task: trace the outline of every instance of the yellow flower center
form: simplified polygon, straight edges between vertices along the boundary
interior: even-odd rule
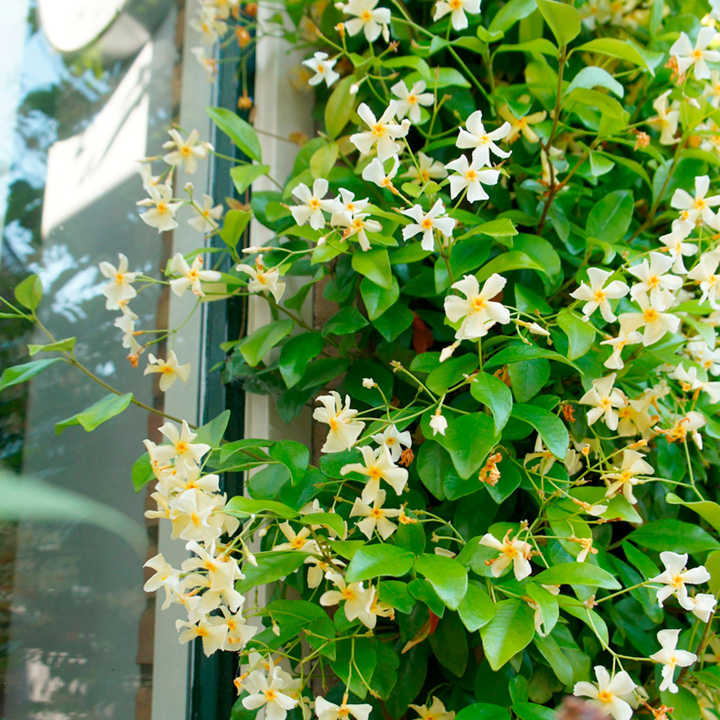
[[[407,102],[412,105],[416,104],[418,102],[417,97],[417,96],[413,94],[409,94],[407,98]]]
[[[175,448],[177,454],[180,455],[184,454],[189,451],[189,446],[187,442],[181,440],[176,443]]]
[[[652,323],[657,321],[659,317],[659,314],[657,310],[653,308],[647,308],[643,313],[643,318],[644,322],[648,323]]]
[[[377,520],[382,518],[384,517],[384,513],[382,509],[383,508],[373,508],[370,513],[370,516]]]
[[[341,594],[344,600],[349,601],[355,600],[357,596],[354,590],[349,587],[346,587],[341,590]]]
[[[678,589],[684,586],[684,580],[681,574],[676,574],[672,579],[671,584],[673,588]]]
[[[298,550],[302,548],[303,547],[305,543],[304,539],[299,536],[296,536],[290,543],[293,548],[294,549]]]
[[[471,307],[474,312],[478,312],[484,310],[487,306],[487,302],[484,297],[479,296],[475,296],[470,302]]]
[[[602,303],[606,298],[606,293],[601,289],[595,291],[593,297],[596,303]]]
[[[433,225],[432,219],[425,217],[421,222],[421,226],[424,230],[428,230],[432,229]]]
[[[163,215],[167,213],[168,211],[168,207],[166,203],[162,201],[161,201],[157,203],[156,208],[157,213]]]
[[[363,22],[366,23],[370,22],[372,19],[372,14],[369,10],[365,10],[360,17]]]
[[[470,168],[465,174],[465,178],[470,182],[474,182],[477,178],[477,173],[474,169]]]
[[[598,692],[597,699],[600,703],[607,704],[613,701],[613,693],[607,690],[603,690]]]
[[[386,132],[386,127],[381,123],[376,123],[372,128],[372,134],[376,137],[383,137]]]
[[[696,49],[691,53],[692,59],[696,62],[700,61],[703,57],[703,53],[700,49]]]
[[[320,206],[320,202],[318,198],[313,196],[309,202],[309,206],[313,211],[317,210]]]
[[[266,690],[265,689],[264,694],[265,698],[267,702],[274,702],[277,698],[277,693],[274,689],[270,688]]]
[[[367,475],[374,480],[378,480],[383,478],[383,471],[377,465],[372,465],[367,468]]]

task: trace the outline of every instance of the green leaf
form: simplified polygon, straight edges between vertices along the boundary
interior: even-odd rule
[[[574,77],[567,89],[568,94],[577,88],[582,88],[589,89],[597,87],[602,87],[608,89],[621,99],[624,95],[624,86],[616,80],[604,69],[594,66],[589,66],[581,69]]]
[[[415,564],[416,571],[425,577],[446,606],[452,610],[457,610],[466,593],[468,585],[467,568],[455,559],[433,554],[423,554],[416,559]]]
[[[347,335],[357,332],[368,325],[367,319],[353,306],[348,306],[343,308],[329,319],[323,327],[322,331],[323,337],[330,334],[343,335]]]
[[[391,288],[385,288],[373,282],[366,277],[360,282],[360,292],[368,314],[368,318],[372,321],[378,318],[392,306],[398,299],[400,294],[399,285],[394,275],[391,279]]]
[[[467,706],[457,713],[455,720],[511,720],[510,712],[505,708],[495,704],[483,703],[476,703]]]
[[[198,428],[196,434],[195,443],[202,443],[210,445],[213,449],[219,447],[230,419],[231,410],[224,410],[215,417]]]
[[[241,165],[233,167],[230,172],[236,191],[240,194],[244,193],[247,188],[258,178],[266,174],[271,168],[267,165],[249,165]]]
[[[559,459],[564,460],[569,446],[569,433],[563,422],[554,414],[538,406],[527,404],[515,404],[512,409],[512,417],[530,425],[538,432],[548,450]]]
[[[220,236],[223,241],[229,248],[234,249],[238,244],[244,232],[252,217],[252,212],[241,210],[229,210],[225,215],[223,226],[219,232]]]
[[[566,46],[580,33],[581,27],[581,20],[579,12],[571,5],[553,0],[537,0],[538,8],[557,41],[559,46]]]
[[[307,554],[299,551],[272,551],[255,553],[258,565],[254,566],[246,562],[243,567],[244,579],[236,581],[236,588],[241,594],[256,586],[271,583],[284,578],[294,572],[304,564]]]
[[[238,348],[246,361],[251,367],[258,365],[269,351],[291,332],[294,324],[291,319],[285,319],[273,322],[260,328],[245,338],[238,344]]]
[[[613,575],[599,567],[588,562],[568,562],[554,565],[538,574],[534,579],[537,583],[548,585],[584,585],[612,590],[620,589],[621,585]]]
[[[277,460],[286,466],[291,473],[293,484],[297,484],[301,480],[309,466],[310,456],[310,452],[306,445],[302,443],[290,440],[281,440],[272,445],[270,449],[269,454],[273,459]]]
[[[16,286],[14,290],[14,295],[18,303],[33,311],[37,308],[43,296],[43,288],[39,276],[34,274],[27,277]]]
[[[484,651],[491,668],[496,671],[530,643],[535,633],[534,624],[534,613],[524,601],[509,599],[497,603],[495,616],[488,624],[480,628],[480,632]]]
[[[326,102],[324,115],[327,132],[330,139],[335,139],[341,132],[349,121],[352,115],[354,107],[354,96],[350,93],[350,89],[355,81],[354,76],[350,75],[340,80]]]
[[[502,5],[491,21],[488,29],[492,32],[499,31],[505,32],[509,29],[518,21],[528,16],[536,10],[537,6],[536,0],[512,0]]]
[[[5,369],[0,377],[0,391],[12,386],[25,382],[57,362],[61,362],[62,358],[52,358],[37,360],[8,368]]]
[[[478,234],[483,234],[498,239],[504,240],[517,235],[518,233],[513,223],[508,217],[503,218],[497,218],[493,220],[475,225],[473,227],[458,238],[458,242],[474,236]],[[453,251],[456,249],[454,245]]]
[[[720,543],[698,525],[672,519],[662,519],[649,522],[629,534],[626,539],[640,546],[661,552],[670,548],[679,553],[699,553],[720,548]]]
[[[315,151],[310,159],[310,168],[313,178],[327,178],[335,164],[339,151],[336,143],[331,143],[321,147]]]
[[[414,318],[414,314],[404,303],[400,302],[395,304],[378,318],[373,321],[373,325],[387,342],[392,342],[410,327]]]
[[[154,475],[150,458],[147,452],[141,455],[134,463],[132,469],[131,476],[134,490],[138,492],[150,482],[154,479]]]
[[[497,441],[494,424],[490,417],[481,412],[448,418],[448,427],[444,435],[432,435],[432,431],[426,432],[426,437],[432,438],[443,446],[449,452],[456,469],[461,478],[466,479],[478,471],[483,464],[488,454]]]
[[[588,52],[592,52],[605,55],[626,61],[649,70],[653,74],[652,70],[644,58],[630,40],[625,39],[607,38],[594,39],[575,48],[573,50]]]
[[[504,347],[485,362],[483,366],[487,369],[508,364],[527,360],[544,358],[557,361],[570,366],[579,372],[581,371],[576,365],[557,352],[531,344],[527,344],[520,342],[511,342]]]
[[[481,283],[495,273],[503,273],[514,270],[531,269],[546,274],[545,269],[523,252],[513,250],[501,254],[483,266],[476,274],[477,279]]]
[[[98,426],[120,414],[129,406],[133,398],[133,394],[129,393],[121,395],[110,393],[87,409],[56,424],[55,431],[58,435],[67,427],[79,425],[87,432],[95,430]]]
[[[331,666],[333,671],[350,691],[363,700],[367,694],[367,687],[371,685],[371,679],[375,670],[377,662],[376,640],[367,638],[355,638],[336,642],[336,660]]]
[[[444,395],[450,387],[462,381],[464,376],[470,373],[477,368],[478,362],[478,358],[473,354],[466,354],[460,356],[451,358],[441,363],[431,371],[426,379],[426,384],[436,395]]]
[[[617,190],[604,195],[591,209],[586,222],[586,230],[588,235],[609,243],[619,243],[623,238],[631,222],[634,206],[633,196],[628,190]]]
[[[500,433],[509,419],[513,403],[511,391],[503,381],[491,374],[481,372],[474,379],[470,386],[471,395],[479,402],[485,405],[491,410],[494,419],[496,432]]]
[[[491,621],[495,613],[495,606],[486,590],[481,583],[471,580],[468,584],[467,591],[458,608],[458,612],[461,620],[469,632],[474,632]]]
[[[391,290],[392,286],[392,275],[388,251],[384,248],[365,251],[357,251],[352,256],[351,265],[354,270],[364,276],[377,285],[387,290]]]
[[[412,567],[414,557],[412,553],[402,548],[388,544],[374,544],[359,548],[354,554],[346,572],[346,581],[350,583],[370,579],[381,576],[399,577],[406,574]]]
[[[536,635],[533,642],[538,650],[550,666],[555,674],[564,686],[568,686],[572,683],[573,673],[573,667],[571,662],[558,643],[551,635],[544,637]],[[554,713],[551,718],[555,719]]]
[[[323,608],[314,603],[299,599],[285,600],[281,599],[271,602],[265,609],[267,613],[280,628],[282,637],[289,640],[304,634],[307,641],[311,646],[332,659],[335,657],[334,652],[330,653],[322,652],[327,649],[328,641],[335,637],[335,627]],[[305,629],[310,632],[304,633]]]
[[[390,643],[377,642],[374,646],[377,658],[376,664],[372,676],[371,686],[375,694],[382,699],[388,699],[397,684],[400,659],[398,654]]]
[[[593,345],[595,337],[595,328],[590,322],[572,313],[568,308],[564,308],[557,316],[557,322],[559,326],[565,333],[568,337],[569,344],[568,357],[570,360],[574,360],[585,355],[590,350]]]
[[[208,107],[207,113],[217,126],[221,130],[229,137],[238,148],[250,158],[258,162],[262,162],[262,154],[260,142],[254,129],[251,125],[230,110],[220,107]]]
[[[504,44],[499,46],[495,52],[497,53],[512,52],[524,52],[534,54],[548,55],[554,57],[558,57],[558,48],[551,42],[544,38],[537,38],[529,41],[513,44]]]
[[[308,332],[290,338],[282,347],[278,363],[278,367],[285,383],[288,388],[294,387],[301,379],[309,363],[323,350],[325,342],[320,333]]]
[[[514,713],[518,716],[519,720],[557,720],[557,715],[555,711],[549,708],[530,702],[518,702],[513,704],[512,709]]]
[[[256,499],[238,495],[231,498],[226,505],[224,511],[228,514],[239,517],[247,517],[252,515],[265,514],[270,514],[287,520],[296,518],[298,514],[293,508],[283,503],[277,501],[266,499]]]
[[[415,600],[409,595],[407,583],[398,581],[386,580],[379,583],[379,595],[380,601],[388,604],[394,608],[405,614],[409,614],[412,610],[415,604]]]
[[[710,524],[716,532],[720,533],[720,504],[712,501],[685,501],[673,493],[667,493],[665,499],[667,503],[677,505],[682,505],[694,511]]]
[[[56,342],[43,345],[36,345],[32,344],[28,345],[28,351],[31,357],[40,352],[70,352],[74,348],[76,341],[76,337],[70,337]]]
[[[341,537],[345,534],[345,524],[343,520],[339,515],[332,513],[319,512],[306,514],[298,516],[298,521],[305,525],[322,525],[332,530],[337,535]]]

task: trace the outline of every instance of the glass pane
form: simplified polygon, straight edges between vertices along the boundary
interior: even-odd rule
[[[112,312],[105,311],[97,260],[116,262],[118,250],[128,255],[132,269],[154,271],[166,261],[170,241],[139,221],[134,204],[142,195],[136,160],[158,152],[173,115],[178,13],[173,0],[138,3],[143,14],[122,13],[100,43],[90,42],[100,29],[96,2],[11,0],[4,4],[0,34],[3,50],[0,78],[0,291],[4,294],[31,271],[39,273],[46,293],[38,315],[55,338],[77,337],[76,355],[103,381],[153,405],[153,382],[128,362]],[[68,720],[72,718],[148,719],[151,707],[154,598],[142,593],[144,553],[154,554],[157,528],[144,520],[145,493],[134,493],[127,473],[149,432],[147,413],[134,407],[89,435],[76,426],[55,437],[54,424],[89,406],[108,392],[68,365],[57,364],[31,381],[0,393],[0,462],[15,471],[82,494],[121,511],[138,523],[148,546],[139,554],[118,536],[89,524],[63,521],[43,523],[25,521],[0,524],[0,716],[7,720]],[[0,369],[27,360],[27,343],[48,343],[48,338],[16,322],[0,320]],[[144,292],[131,304],[143,327],[163,327],[167,298],[162,293]],[[64,54],[54,47],[76,50],[84,44],[86,49]],[[102,0],[103,6],[124,4]]]

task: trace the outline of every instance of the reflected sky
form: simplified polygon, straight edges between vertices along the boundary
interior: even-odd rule
[[[96,45],[66,58],[51,47],[40,27],[35,0],[9,0],[0,32],[5,57],[0,64],[0,292],[7,293],[31,271],[40,274],[45,294],[38,314],[57,338],[77,336],[77,357],[108,382],[151,404],[156,401],[152,380],[130,365],[113,322],[116,314],[105,311],[97,262],[125,252],[135,270],[153,271],[162,265],[169,251],[162,237],[139,221],[134,205],[142,192],[134,161],[157,151],[174,114],[173,73],[178,54],[175,44],[177,15],[174,0],[153,0],[154,9],[164,6],[161,23],[145,28],[134,19],[127,27],[138,27],[138,39],[127,56],[107,58]],[[51,525],[34,523],[0,524],[0,716],[4,720],[149,719],[152,672],[152,601],[142,591],[142,561],[122,540],[99,528],[59,522]],[[54,424],[90,405],[105,394],[70,367],[55,365],[46,373],[0,394],[0,463],[110,505],[143,523],[144,495],[133,493],[128,473],[149,431],[147,415],[134,407],[89,435],[76,426],[56,437]],[[27,343],[46,341],[23,324],[0,319],[0,369],[27,360]],[[145,328],[162,325],[166,299],[152,289],[132,303]],[[157,529],[148,525],[148,550],[152,555]]]

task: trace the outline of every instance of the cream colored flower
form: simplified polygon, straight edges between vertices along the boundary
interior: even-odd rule
[[[325,218],[322,211],[330,212],[332,200],[324,198],[328,190],[328,181],[323,178],[316,178],[311,189],[303,183],[299,183],[292,191],[293,196],[302,204],[288,207],[296,223],[301,226],[308,222],[313,230],[317,230],[325,227]]]
[[[672,90],[670,89],[656,98],[653,103],[653,107],[658,114],[654,117],[647,120],[647,124],[660,132],[660,143],[665,145],[677,143],[678,139],[676,135],[680,118],[680,113],[679,104],[674,101],[668,106],[669,96]]]
[[[410,121],[406,119],[399,124],[395,121],[395,106],[391,103],[380,117],[377,119],[367,104],[361,103],[357,110],[359,116],[368,127],[367,131],[352,134],[349,141],[357,148],[361,155],[367,155],[375,148],[379,159],[383,162],[391,157],[398,155],[402,151],[402,146],[397,140],[403,138],[407,135],[410,125]]]
[[[688,554],[680,554],[670,551],[660,552],[660,560],[666,568],[661,574],[651,579],[651,582],[663,584],[657,591],[658,604],[662,607],[665,600],[673,595],[677,598],[680,605],[686,610],[693,610],[693,601],[688,595],[686,585],[693,585],[707,582],[710,578],[710,574],[705,567],[701,565],[690,570],[686,567],[688,559]]]
[[[460,31],[468,27],[468,21],[466,13],[474,15],[480,13],[480,0],[438,0],[435,6],[433,17],[433,21],[437,21],[449,13],[451,16],[451,23],[454,30]]]
[[[710,227],[716,227],[717,219],[711,208],[720,205],[720,195],[706,196],[709,190],[710,179],[708,175],[695,177],[695,195],[693,196],[683,189],[676,189],[671,199],[671,207],[680,210],[680,220],[693,224],[702,221]]]
[[[711,75],[707,62],[715,63],[720,62],[720,52],[706,49],[715,38],[717,33],[713,27],[702,27],[699,32],[694,47],[684,31],[670,48],[670,56],[676,59],[679,73],[684,75],[692,66],[696,80],[710,79]]]
[[[148,225],[155,228],[160,232],[165,232],[175,228],[179,225],[175,219],[175,214],[182,203],[173,199],[172,189],[169,184],[159,184],[150,188],[150,197],[146,199],[138,201],[136,205],[151,208],[140,214],[140,218]]]
[[[599,665],[594,668],[597,684],[583,681],[575,684],[572,694],[591,698],[590,702],[604,712],[608,713],[616,720],[630,720],[633,714],[633,709],[631,705],[633,701],[633,692],[636,686],[626,671],[621,671],[612,677],[604,667]]]
[[[111,310],[121,309],[126,306],[127,302],[138,295],[132,284],[140,273],[134,272],[128,272],[128,259],[124,254],[118,253],[118,266],[116,267],[105,261],[99,263],[100,272],[111,281],[103,286],[102,292],[106,299],[106,309]]]
[[[508,143],[513,143],[522,135],[528,142],[533,143],[539,142],[539,138],[532,128],[532,125],[537,124],[544,121],[547,116],[547,111],[542,111],[517,117],[510,109],[507,105],[503,105],[498,108],[498,113],[502,118],[510,123],[511,129],[506,138]]]
[[[434,102],[434,94],[430,92],[425,92],[426,85],[424,81],[419,81],[415,82],[409,91],[404,81],[400,80],[391,87],[391,92],[397,97],[391,101],[394,106],[396,116],[399,121],[407,116],[412,124],[416,124],[420,122],[421,118],[421,106],[432,106]]]
[[[170,350],[166,360],[156,358],[153,354],[149,354],[148,359],[148,364],[144,371],[144,375],[158,373],[161,375],[159,381],[159,388],[162,392],[166,392],[179,377],[184,383],[188,380],[190,372],[190,363],[183,364],[179,364],[175,352]]]
[[[580,398],[579,403],[592,406],[587,415],[587,421],[590,426],[603,417],[608,428],[613,431],[617,429],[618,421],[617,409],[624,404],[624,396],[621,390],[614,388],[616,373],[612,374],[603,378],[593,380],[591,388]]]
[[[605,472],[602,477],[608,484],[606,497],[611,498],[621,491],[630,504],[636,504],[637,500],[633,495],[633,486],[646,482],[648,478],[654,471],[653,467],[647,463],[642,455],[636,451],[627,448],[622,451],[622,458],[620,467],[610,472]]]
[[[328,453],[337,452],[351,449],[364,429],[365,424],[354,419],[358,411],[350,408],[350,398],[346,394],[344,407],[340,395],[336,391],[332,391],[327,395],[320,396],[316,399],[322,406],[314,410],[313,417],[316,421],[328,424],[330,428],[327,438],[320,452]]]
[[[216,271],[208,270],[202,270],[203,262],[202,256],[199,255],[194,258],[190,266],[181,253],[176,253],[169,263],[169,271],[181,276],[170,281],[171,290],[178,296],[182,296],[189,287],[196,296],[205,296],[202,287],[202,282],[218,282],[221,278],[221,273]]]
[[[280,278],[280,271],[276,268],[267,269],[263,266],[262,259],[262,255],[258,255],[255,260],[255,267],[245,264],[237,264],[235,269],[248,275],[252,278],[248,283],[247,288],[249,293],[270,293],[274,298],[279,303],[285,291],[286,285]]]
[[[498,170],[483,167],[474,160],[469,164],[467,157],[463,155],[447,164],[446,169],[456,171],[449,179],[451,195],[453,199],[464,190],[467,190],[466,199],[471,202],[488,199],[488,195],[482,185],[496,185],[500,174]]]
[[[365,518],[357,522],[357,528],[370,540],[376,529],[382,540],[386,540],[396,531],[397,525],[388,519],[400,515],[400,509],[383,508],[387,493],[382,489],[378,489],[371,506],[363,502],[361,498],[356,498],[350,513],[350,517],[360,517]]]
[[[674,672],[677,667],[689,667],[697,661],[697,656],[691,652],[677,649],[680,631],[679,629],[665,629],[657,632],[657,639],[661,646],[660,650],[650,655],[650,659],[663,665],[661,673],[662,681],[659,687],[660,692],[667,690],[672,693],[677,693],[679,689],[674,680]]]
[[[170,129],[168,133],[172,139],[163,144],[163,148],[171,151],[162,158],[167,164],[174,166],[184,166],[185,171],[191,174],[197,170],[198,160],[207,157],[208,150],[212,150],[212,144],[205,142],[199,142],[199,134],[197,130],[193,130],[187,138],[183,139],[182,135],[175,129]]]
[[[495,141],[506,138],[511,133],[511,126],[509,122],[505,122],[499,127],[491,132],[487,132],[482,121],[482,111],[478,110],[470,115],[466,122],[467,129],[461,128],[455,145],[461,149],[473,149],[473,159],[479,166],[491,166],[490,157],[491,153],[501,158],[508,158],[511,153],[498,147]]]
[[[612,276],[613,272],[597,268],[589,268],[587,272],[589,283],[582,282],[578,288],[569,295],[574,298],[584,302],[583,313],[586,318],[590,316],[599,308],[602,316],[607,322],[613,322],[617,319],[612,311],[609,300],[623,298],[628,292],[628,286],[624,283],[617,280],[607,283],[608,278]]]
[[[422,152],[419,152],[416,157],[417,161],[417,166],[412,162],[404,176],[423,183],[428,183],[429,181],[442,179],[447,176],[447,172],[443,164]]]
[[[454,720],[455,716],[455,711],[447,711],[442,701],[433,695],[430,706],[424,705],[418,705],[410,704],[409,707],[413,709],[418,715],[420,720]]]
[[[341,476],[353,472],[367,476],[368,480],[361,494],[362,503],[368,504],[376,499],[380,490],[380,484],[382,480],[394,489],[398,496],[402,493],[407,483],[408,477],[408,472],[405,468],[397,467],[393,462],[387,448],[383,446],[375,450],[367,446],[359,448],[363,458],[363,463],[352,463],[344,465],[341,469]]]
[[[347,699],[343,699],[342,705],[337,705],[328,701],[322,697],[318,696],[315,700],[314,706],[316,715],[319,720],[347,720],[350,715],[357,720],[368,720],[372,707],[370,704],[348,704]]]
[[[444,302],[445,314],[450,322],[455,323],[462,320],[460,327],[456,330],[455,337],[459,340],[467,339],[472,340],[485,336],[496,323],[507,324],[510,320],[510,312],[502,303],[491,300],[502,291],[507,281],[500,275],[495,273],[486,280],[481,291],[475,275],[467,275],[452,285],[453,289],[459,290],[465,297],[454,295],[447,295]]]
[[[394,463],[401,457],[402,447],[409,448],[412,446],[412,438],[409,431],[405,431],[399,432],[394,424],[390,424],[383,432],[370,436],[378,445],[386,447]]]
[[[311,69],[316,74],[308,80],[309,85],[314,86],[320,84],[324,81],[329,88],[340,76],[334,69],[338,57],[330,59],[326,52],[315,52],[311,58],[304,60],[302,64]]]
[[[207,194],[203,194],[202,206],[193,206],[194,216],[188,220],[188,224],[200,233],[208,233],[218,228],[218,222],[223,213],[223,208],[222,204],[213,205],[213,198]]]
[[[427,251],[431,251],[435,249],[434,231],[438,231],[446,240],[451,237],[456,221],[447,215],[442,200],[438,199],[429,211],[425,212],[420,205],[417,204],[400,212],[416,221],[403,227],[402,232],[403,239],[407,240],[422,232],[421,248]]]
[[[490,569],[494,577],[498,577],[512,564],[515,577],[519,582],[531,574],[532,568],[529,560],[532,550],[530,544],[517,538],[509,539],[510,531],[509,530],[501,542],[490,533],[483,535],[480,544],[496,550],[502,554],[490,564]]]
[[[375,597],[375,590],[371,587],[366,588],[362,582],[347,584],[342,576],[337,573],[332,573],[332,580],[338,589],[326,591],[319,599],[319,604],[326,607],[337,605],[344,602],[343,608],[346,618],[350,621],[358,619],[367,627],[371,629],[376,625],[376,615],[371,611]]]
[[[355,16],[352,20],[345,21],[344,25],[349,35],[354,36],[362,31],[367,41],[371,43],[382,33],[387,43],[389,36],[388,26],[391,20],[391,13],[389,9],[376,7],[378,0],[350,0],[346,3],[337,5],[344,13]]]

